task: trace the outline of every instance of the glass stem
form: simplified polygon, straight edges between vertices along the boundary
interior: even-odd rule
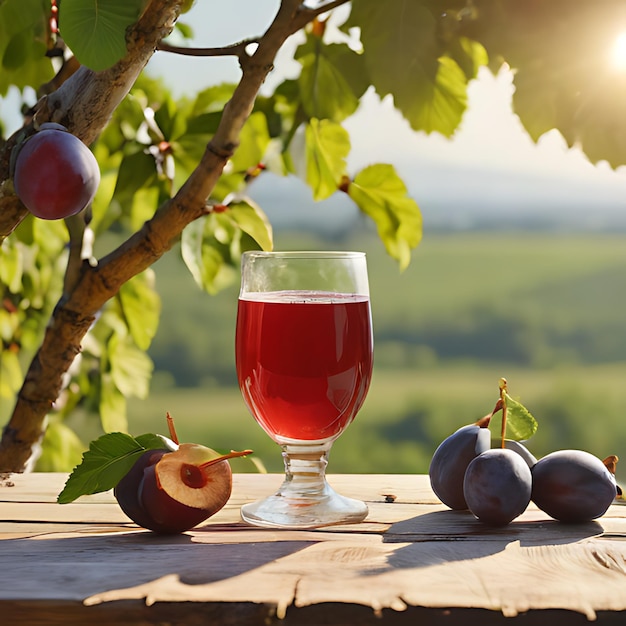
[[[285,468],[285,480],[280,491],[285,496],[299,498],[309,498],[318,499],[327,494],[328,487],[325,475],[328,462],[328,454],[333,442],[327,442],[320,444],[282,444],[282,452]]]

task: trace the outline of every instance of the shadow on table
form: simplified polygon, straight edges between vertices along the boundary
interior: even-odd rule
[[[5,540],[0,543],[0,561],[12,564],[11,568],[0,570],[0,586],[6,592],[14,591],[20,595],[20,588],[12,589],[18,581],[28,579],[33,588],[41,587],[53,594],[66,594],[69,588],[76,597],[86,597],[94,593],[126,586],[140,585],[174,573],[186,584],[195,585],[219,581],[259,568],[270,562],[293,554],[311,545],[314,541],[275,541],[267,543],[197,543],[192,535],[161,536],[145,532],[138,533],[97,535],[45,539],[25,541],[21,539]],[[40,563],[42,567],[33,567],[34,562]],[[20,568],[24,568],[24,576],[20,576]]]
[[[578,524],[564,524],[554,520],[545,519],[529,520],[520,519],[502,527],[490,527],[479,521],[468,511],[450,511],[432,512],[393,524],[383,535],[383,543],[411,543],[394,552],[389,558],[389,566],[393,568],[422,567],[452,561],[490,556],[503,550],[513,542],[519,542],[520,546],[527,547],[543,545],[559,545],[577,542],[588,538],[600,536],[603,531],[602,525],[594,521]]]

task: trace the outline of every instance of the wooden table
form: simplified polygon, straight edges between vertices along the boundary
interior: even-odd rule
[[[306,531],[268,530],[249,527],[239,520],[240,504],[272,492],[282,480],[278,475],[241,474],[234,477],[233,494],[228,506],[202,526],[179,536],[162,537],[136,527],[124,516],[110,493],[85,497],[67,506],[54,503],[67,477],[62,474],[0,475],[0,623],[4,625],[142,624],[297,625],[394,625],[543,624],[626,624],[626,556],[626,506],[614,503],[603,518],[587,524],[566,525],[555,522],[532,506],[507,528],[493,529],[480,524],[469,512],[454,512],[441,505],[431,492],[427,476],[397,475],[332,475],[329,480],[339,492],[368,501],[371,513],[362,524]]]

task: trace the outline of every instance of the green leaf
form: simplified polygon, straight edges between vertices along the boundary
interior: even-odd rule
[[[234,225],[234,221],[224,214],[211,214],[205,218],[197,219],[184,229],[181,240],[181,250],[183,259],[197,284],[207,292],[213,294],[231,283],[234,276],[233,268],[227,265],[227,259],[230,255],[230,247],[235,231],[240,232]]]
[[[416,0],[387,0],[383,3],[378,0],[361,0],[352,4],[351,15],[344,28],[357,27],[361,29],[361,41],[363,45],[366,64],[373,84],[381,96],[391,93],[395,94],[398,88],[409,92],[415,88],[415,81],[424,82],[433,77],[436,70],[437,59],[441,55],[442,47],[438,40],[438,25],[435,16],[423,3]]]
[[[136,192],[141,188],[153,185],[157,175],[156,163],[154,157],[148,152],[142,149],[124,156],[120,165],[114,195],[121,203],[128,202]]]
[[[114,384],[126,397],[134,396],[140,398],[147,398],[149,390],[149,382],[151,378],[153,363],[147,354],[136,346],[129,337],[121,338],[115,333],[111,338],[108,345],[111,373]]]
[[[486,66],[489,61],[485,48],[479,43],[466,37],[459,37],[452,40],[448,50],[448,54],[458,65],[462,70],[468,80],[476,78],[480,67]]]
[[[131,436],[124,433],[108,433],[91,442],[88,450],[84,452],[81,463],[75,467],[57,498],[57,503],[64,504],[72,502],[82,495],[89,495],[113,489],[132,467],[137,459],[148,449]],[[162,440],[160,445],[155,445],[154,449],[164,448]],[[142,443],[147,443],[143,438]]]
[[[103,432],[126,432],[128,429],[126,398],[116,386],[110,373],[104,373],[101,378],[99,405],[99,411]]]
[[[23,255],[20,249],[24,246],[20,243],[11,243],[9,239],[5,239],[0,246],[0,284],[5,285],[10,292],[15,294],[20,293],[22,286],[22,279],[24,271],[24,264]]]
[[[255,167],[262,162],[270,141],[266,118],[263,113],[257,112],[251,115],[246,122],[242,130],[240,137],[240,144],[231,160],[233,171],[238,172],[244,172],[250,168]]]
[[[153,217],[160,203],[161,198],[160,185],[157,183],[150,187],[144,187],[135,192],[130,203],[130,228],[134,232],[140,229],[145,222]]]
[[[302,105],[309,118],[327,119],[340,122],[355,112],[358,106],[360,97],[367,87],[366,74],[362,56],[353,51],[345,44],[332,44],[327,46],[321,43],[318,37],[311,36],[309,42],[300,48],[296,56],[302,64],[302,70],[298,80]]]
[[[17,354],[8,349],[3,349],[0,353],[0,398],[14,398],[17,391],[20,387],[22,382],[22,372]]]
[[[410,262],[411,250],[420,243],[422,235],[422,220],[420,211],[416,202],[407,196],[406,187],[391,165],[378,164],[367,167],[358,174],[349,186],[348,193],[361,210],[375,222],[379,234],[390,256],[398,261],[401,269],[405,269]]]
[[[188,39],[192,39],[194,35],[193,28],[187,24],[182,23],[177,21],[176,26],[176,30],[180,33],[183,38]]]
[[[64,40],[81,63],[96,72],[109,68],[126,55],[126,31],[129,26],[136,22],[144,5],[144,0],[64,0],[60,14],[59,29]]]
[[[414,0],[388,0],[383,3],[376,0],[362,0],[353,4],[352,12],[346,28],[357,26],[361,28],[361,39],[364,49],[364,57],[373,86],[381,97],[391,93],[395,105],[415,130],[422,130],[429,133],[436,131],[448,137],[452,135],[458,126],[467,105],[467,76],[453,59],[445,55],[446,50],[439,36],[439,17],[425,3]]]
[[[518,441],[526,440],[533,436],[537,430],[538,425],[535,419],[525,406],[513,398],[504,391],[504,399],[506,403],[507,410],[506,429],[505,438],[512,439]]]
[[[148,350],[157,330],[161,308],[161,299],[154,286],[154,271],[149,269],[128,281],[120,288],[119,295],[120,302],[124,316],[135,344],[142,350]]]
[[[47,426],[42,446],[42,454],[37,460],[35,469],[39,472],[62,472],[71,471],[73,467],[80,463],[82,454],[85,447],[83,443],[72,429],[62,422],[57,421],[53,421]]]
[[[467,106],[467,79],[464,73],[454,60],[445,56],[438,59],[438,68],[433,81],[422,85],[418,85],[410,92],[403,92],[397,91],[394,95],[394,103],[414,130],[422,130],[428,133],[436,131],[447,137],[451,137],[458,127]]]
[[[191,106],[181,101],[175,103],[169,94],[155,112],[154,121],[163,137],[167,141],[171,141],[181,136],[185,130],[187,125],[186,119],[188,119]],[[153,139],[161,139],[155,136]]]
[[[320,120],[313,118],[306,127],[306,180],[313,192],[313,198],[317,201],[326,199],[338,190],[340,182],[346,171],[346,159],[350,150],[350,140],[348,132],[340,125],[329,120]]]
[[[21,67],[29,58],[32,47],[32,39],[31,34],[27,31],[22,31],[13,35],[9,41],[2,56],[2,67],[7,70],[15,70]]]
[[[201,288],[207,288],[207,285],[211,282],[208,278],[203,257],[203,244],[205,224],[207,218],[200,218],[188,225],[183,231],[181,237],[181,251],[182,257],[194,280]]]
[[[173,442],[167,438],[164,438],[162,435],[150,433],[146,433],[135,437],[135,440],[146,449],[157,449],[166,448],[170,449],[170,446]]]
[[[273,249],[273,233],[271,224],[266,215],[258,205],[248,198],[245,202],[239,202],[230,206],[227,215],[236,223],[239,228],[252,237],[262,250],[268,251]]]
[[[54,76],[54,70],[51,59],[46,56],[47,20],[50,14],[50,3],[43,0],[0,1],[0,60],[2,67],[0,74],[0,96],[5,95],[10,87],[16,87],[21,90],[26,87],[39,88]]]

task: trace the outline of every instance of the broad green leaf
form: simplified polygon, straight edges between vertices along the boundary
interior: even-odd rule
[[[62,422],[57,421],[53,421],[47,426],[42,446],[42,454],[37,460],[35,471],[44,472],[66,472],[70,471],[80,462],[85,446],[73,430]]]
[[[143,149],[124,156],[119,167],[119,171],[114,194],[121,202],[127,202],[139,188],[153,184],[157,174],[155,159],[150,153]]]
[[[144,187],[136,191],[133,196],[130,205],[130,228],[134,232],[140,229],[146,221],[153,217],[159,205],[161,197],[161,193],[159,184],[155,184],[149,187]]]
[[[60,14],[59,29],[64,40],[80,62],[96,72],[109,68],[126,55],[126,31],[129,26],[136,22],[144,5],[144,0],[64,0]]]
[[[382,3],[377,0],[363,0],[353,4],[351,15],[346,27],[360,26],[365,60],[373,86],[381,97],[389,94],[393,95],[395,105],[415,130],[422,130],[429,133],[436,131],[448,137],[454,133],[467,106],[467,77],[455,61],[445,55],[445,48],[439,36],[438,18],[424,3],[413,0],[388,0]]]
[[[249,198],[244,202],[239,202],[230,206],[226,214],[246,233],[256,241],[262,250],[271,251],[273,247],[273,234],[272,227],[267,217],[260,207]]]
[[[161,307],[161,301],[159,295],[155,289],[154,282],[154,271],[149,269],[128,281],[120,288],[119,295],[121,305],[124,316],[135,344],[142,350],[148,349],[156,333],[158,325]]]
[[[125,433],[108,433],[91,442],[88,450],[84,452],[81,463],[75,467],[57,498],[57,503],[66,504],[76,500],[79,496],[99,493],[114,488],[132,467],[135,462],[147,448],[140,444],[136,439]]]
[[[200,218],[188,225],[183,231],[181,238],[181,251],[182,257],[194,280],[200,287],[204,288],[205,284],[205,272],[202,255],[202,247],[204,232],[206,218]]]
[[[0,397],[9,398],[14,398],[16,392],[20,387],[22,383],[22,372],[18,357],[18,355],[9,349],[4,349],[0,351]]]
[[[270,140],[266,119],[264,114],[257,112],[251,115],[246,122],[242,130],[240,137],[240,144],[230,161],[235,172],[244,172],[250,168],[255,167],[262,162]]]
[[[419,0],[387,0],[383,3],[376,0],[360,0],[352,4],[351,14],[345,28],[358,27],[361,31],[361,41],[363,45],[366,64],[373,84],[381,96],[391,93],[395,95],[399,89],[408,92],[416,88],[415,82],[421,83],[432,79],[436,71],[437,60],[443,51],[438,39],[438,27],[437,20],[431,11]]]
[[[222,83],[222,84],[210,87],[202,91],[197,95],[190,115],[195,117],[205,113],[221,113],[225,106],[232,96],[236,85],[229,83]]]
[[[55,75],[51,59],[46,56],[47,21],[50,10],[50,3],[43,0],[14,0],[0,3],[0,64],[3,68],[0,72],[0,95],[6,95],[10,86],[14,86],[20,89],[31,86],[37,88],[51,79]]]
[[[2,56],[2,66],[4,70],[15,70],[21,67],[29,58],[32,47],[32,40],[31,33],[27,31],[21,31],[13,35],[7,45]]]
[[[526,440],[533,436],[537,430],[538,425],[535,419],[526,407],[506,393],[504,393],[507,410],[506,431],[506,438],[519,441]]]
[[[163,437],[162,435],[150,433],[146,433],[135,437],[135,440],[142,446],[147,449],[160,449],[166,447],[169,449],[173,442],[168,438]]]
[[[163,138],[167,141],[171,141],[176,139],[184,133],[187,126],[187,120],[191,109],[191,105],[183,101],[174,102],[170,94],[161,102],[154,115],[154,121],[161,132]],[[154,137],[153,140],[160,139],[160,137]]]
[[[92,204],[92,213],[93,217],[89,226],[97,236],[101,232],[105,232],[119,217],[121,213],[121,208],[119,208],[112,203],[113,194],[117,180],[117,170],[106,170],[101,173],[101,178],[99,186]]]
[[[176,29],[181,35],[185,39],[192,39],[194,35],[193,28],[187,24],[182,23],[177,21],[176,25]]]
[[[478,42],[466,37],[459,37],[454,39],[448,47],[447,53],[457,64],[462,70],[465,76],[468,81],[477,77],[478,72],[480,68],[487,65],[489,61],[485,48]]]
[[[422,130],[428,133],[435,131],[447,137],[451,137],[458,127],[467,106],[467,79],[464,73],[454,60],[448,57],[441,57],[438,61],[438,68],[433,80],[422,85],[416,85],[412,91],[397,91],[394,95],[395,106],[399,109],[414,130]]]
[[[309,118],[328,119],[339,123],[355,112],[358,106],[360,97],[367,87],[366,74],[362,56],[353,51],[345,44],[324,45],[318,37],[312,36],[309,41],[299,49],[297,57],[303,67],[298,80],[302,105]]]
[[[220,111],[212,111],[210,112],[204,112],[192,117],[187,120],[186,135],[188,138],[191,134],[194,136],[193,140],[198,142],[198,136],[205,136],[208,138],[213,135],[216,131],[222,116]],[[199,146],[203,149],[204,149],[204,146]]]
[[[227,216],[228,211],[223,214],[213,214],[195,221],[184,229],[181,240],[181,250],[183,259],[197,284],[208,293],[215,294],[221,289],[231,284],[235,276],[234,269],[230,261],[233,239],[241,232],[233,220]]]
[[[342,178],[346,171],[346,159],[350,150],[350,140],[348,132],[340,125],[328,120],[311,119],[305,130],[306,144],[306,179],[313,192],[313,197],[317,201],[326,199],[336,192]]]
[[[69,240],[68,232],[63,220],[46,220],[34,219],[32,224],[34,241],[38,246],[42,252],[53,258],[59,255]]]
[[[5,305],[0,308],[0,340],[3,340],[8,347],[20,326],[20,320],[21,316],[19,310],[9,311]]]
[[[114,384],[122,393],[126,397],[134,396],[140,398],[146,398],[149,391],[149,383],[152,375],[153,363],[146,353],[136,347],[129,337],[121,338],[115,333],[110,340],[108,345],[111,374]]]
[[[22,278],[24,270],[23,265],[23,257],[21,253],[21,247],[23,247],[21,243],[14,243],[8,239],[5,239],[0,246],[0,284],[5,285],[10,292],[16,294],[20,292],[22,287]]]
[[[99,411],[103,432],[125,432],[128,430],[127,409],[126,399],[122,393],[115,384],[113,379],[110,373],[104,373],[101,378],[99,405]]]
[[[408,197],[406,187],[391,165],[378,164],[367,167],[356,176],[349,186],[348,193],[361,210],[375,222],[378,232],[390,256],[398,261],[401,269],[405,269],[410,262],[411,250],[419,244],[422,236],[422,220],[420,211],[416,202]]]

